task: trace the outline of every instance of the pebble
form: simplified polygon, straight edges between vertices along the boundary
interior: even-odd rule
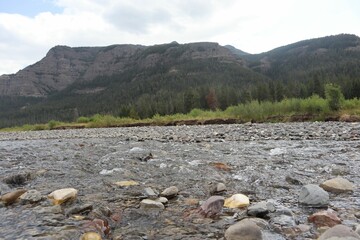
[[[76,197],[78,192],[79,191],[73,188],[65,188],[63,189],[59,189],[54,191],[48,195],[48,197],[52,202],[55,205],[59,205],[69,200],[77,198]]]
[[[327,192],[317,185],[312,184],[308,184],[308,185],[303,186],[299,195],[299,203],[309,206],[314,207],[323,207],[328,205],[329,201],[329,195]]]
[[[160,197],[154,200],[158,202],[159,202],[163,204],[164,204],[168,203],[168,199],[164,197]]]
[[[224,206],[228,208],[240,208],[249,206],[250,202],[248,197],[246,195],[240,194],[234,194],[229,198],[225,199],[225,201]]]
[[[177,187],[176,186],[172,186],[167,188],[160,194],[160,195],[169,199],[170,198],[171,198],[175,197],[178,193],[179,191]]]
[[[19,189],[5,194],[1,197],[1,201],[4,202],[5,205],[9,205],[14,203],[20,196],[24,194],[27,190],[23,189]]]
[[[260,217],[260,218],[264,217],[270,212],[274,212],[276,209],[274,204],[270,202],[263,201],[252,205],[247,208],[247,214],[250,216]]]
[[[325,231],[318,239],[319,240],[358,240],[360,239],[360,235],[359,235],[352,230],[348,227],[343,225],[337,225]]]
[[[163,204],[160,202],[149,199],[145,199],[140,202],[140,208],[143,210],[149,210],[153,209],[162,210],[165,208]]]
[[[139,183],[135,181],[129,180],[131,181],[120,181],[113,183],[116,185],[120,187],[124,187],[133,186],[139,185]]]
[[[101,235],[95,232],[86,232],[88,233],[84,233],[80,238],[80,240],[102,240]]]
[[[350,192],[354,190],[354,184],[349,181],[348,180],[341,177],[337,177],[332,179],[331,179],[324,182],[319,186],[323,188],[323,189],[329,192],[337,193]]]
[[[325,226],[332,227],[338,224],[341,224],[341,219],[340,219],[335,211],[331,209],[328,209],[323,211],[317,212],[308,217],[308,221],[314,223],[317,227],[321,227]]]
[[[20,199],[23,204],[32,203],[41,202],[39,201],[43,200],[43,196],[42,195],[39,191],[32,189],[33,190],[29,190],[20,196]]]
[[[253,222],[247,219],[245,219],[229,227],[225,232],[225,236],[226,240],[261,240],[263,239],[261,229]]]
[[[158,193],[153,190],[152,188],[148,187],[144,189],[145,196],[148,198],[153,199],[157,198],[158,197]]]

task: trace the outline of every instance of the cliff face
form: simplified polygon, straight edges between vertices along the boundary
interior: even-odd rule
[[[27,67],[15,74],[0,76],[0,96],[27,96],[44,97],[50,94],[64,89],[73,83],[79,81],[90,81],[99,76],[107,76],[115,74],[119,74],[131,67],[137,66],[140,69],[152,67],[162,63],[181,61],[188,59],[205,58],[221,58],[235,60],[235,56],[227,49],[215,43],[198,43],[181,45],[176,43],[172,43],[147,47],[139,45],[114,45],[106,47],[85,47],[73,48],[65,46],[57,46],[51,49],[43,59],[36,63]]]

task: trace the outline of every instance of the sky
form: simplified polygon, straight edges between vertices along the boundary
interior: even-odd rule
[[[84,46],[105,46],[115,44],[133,44],[150,45],[166,43],[176,41],[180,43],[199,42],[217,42],[222,45],[231,45],[243,51],[251,53],[259,53],[302,40],[344,33],[354,34],[360,37],[360,0],[354,0],[179,0],[0,0],[0,75],[14,73],[40,60],[45,56],[49,49],[57,45],[65,45],[73,47]]]

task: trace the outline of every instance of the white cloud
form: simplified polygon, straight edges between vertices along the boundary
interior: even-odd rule
[[[276,0],[272,1],[262,0],[245,1],[229,0],[152,0],[54,0],[57,6],[62,8],[63,12],[59,13],[43,12],[31,18],[16,14],[10,14],[0,13],[0,74],[14,72],[41,59],[51,47],[58,45],[81,46],[102,46],[106,45],[128,43],[149,45],[177,41],[181,43],[203,41],[214,41],[224,45],[229,43],[242,50],[253,53],[266,51],[279,46],[305,39],[340,33],[352,33],[360,35],[359,25],[360,21],[360,3],[356,0],[345,0],[341,1],[333,0]]]

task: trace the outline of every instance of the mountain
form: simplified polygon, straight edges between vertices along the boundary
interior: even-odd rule
[[[14,74],[0,76],[0,127],[31,123],[46,122],[52,119],[68,121],[74,120],[79,116],[88,116],[98,113],[137,117],[149,117],[157,113],[162,114],[184,113],[194,108],[225,108],[231,105],[252,100],[280,100],[286,97],[305,97],[315,94],[323,95],[323,85],[328,82],[340,84],[347,98],[360,97],[360,38],[354,35],[343,34],[321,38],[306,40],[285,46],[260,54],[248,54],[229,45],[221,46],[217,43],[205,42],[184,44],[172,43],[151,46],[131,45],[113,45],[106,47],[77,47],[57,46],[51,49],[43,59]]]

